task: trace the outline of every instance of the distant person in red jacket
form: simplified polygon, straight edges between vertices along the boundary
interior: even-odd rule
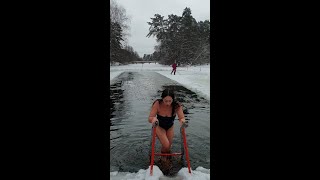
[[[172,66],[173,69],[171,73],[171,75],[173,71],[175,76],[176,71],[176,67],[177,67],[176,63],[173,63]]]

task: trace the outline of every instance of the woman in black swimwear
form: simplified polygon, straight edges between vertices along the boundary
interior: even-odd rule
[[[178,115],[178,118],[180,122],[180,125],[185,122],[185,119],[182,107],[182,105],[174,100],[174,94],[173,90],[165,89],[161,95],[162,99],[159,99],[154,102],[152,106],[152,109],[149,116],[149,122],[153,124],[158,120],[159,126],[156,127],[156,133],[159,140],[162,145],[161,152],[164,153],[169,153],[171,147],[174,134],[174,130],[173,126],[176,115]]]

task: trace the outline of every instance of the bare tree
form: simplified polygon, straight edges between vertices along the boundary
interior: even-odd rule
[[[126,14],[126,12],[125,8],[118,4],[117,3],[115,0],[111,0],[110,3],[110,18],[112,22],[116,22],[119,24],[123,31],[123,38],[126,42],[127,38],[126,37],[130,36],[129,30],[130,32],[130,27],[128,24],[130,23],[131,17]]]

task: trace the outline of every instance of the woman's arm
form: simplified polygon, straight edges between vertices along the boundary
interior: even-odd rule
[[[156,116],[159,105],[159,103],[157,100],[153,105],[151,111],[149,115],[148,121],[151,123],[154,123],[156,120],[157,122],[157,120]]]
[[[183,125],[181,124],[185,122],[185,117],[183,111],[182,105],[181,104],[178,108],[177,113],[180,124],[181,125]]]

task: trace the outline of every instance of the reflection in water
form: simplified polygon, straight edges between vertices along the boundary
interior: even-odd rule
[[[202,107],[201,109],[209,110],[209,102],[203,98],[199,96],[190,90],[180,85],[165,85],[164,84],[163,89],[170,89],[174,90],[175,94],[175,99],[181,103],[182,103],[183,107],[183,111],[185,115],[185,117],[187,121],[192,120],[189,118],[190,114],[194,114],[192,111],[193,108],[194,110],[196,106],[200,104],[207,104],[207,106],[200,106]],[[195,100],[198,103],[196,104],[195,105]]]
[[[137,172],[141,169],[147,169],[149,165],[149,156],[151,148],[151,125],[148,121],[148,116],[150,112],[153,101],[160,98],[162,92],[165,88],[174,89],[177,100],[182,103],[186,119],[189,123],[189,127],[186,130],[188,146],[192,170],[199,166],[210,169],[210,140],[209,101],[204,99],[188,89],[163,76],[153,72],[126,72],[119,75],[110,88],[110,121],[110,128],[108,132],[110,135],[110,171]],[[158,162],[159,157],[155,157],[155,165],[159,166],[163,173],[170,176],[174,176],[181,168],[182,164],[177,156],[172,157],[173,168],[167,171],[161,167],[159,160]],[[172,152],[181,152],[181,140],[179,123],[176,120],[174,128],[175,133],[173,141]],[[160,151],[161,145],[157,138],[156,143],[156,152]]]
[[[115,121],[119,118],[113,118],[116,116],[117,112],[116,110],[119,109],[119,105],[120,107],[123,103],[124,102],[123,97],[123,90],[121,89],[122,83],[122,81],[120,81],[116,83],[115,84],[110,86],[110,126],[112,126],[114,121]]]

